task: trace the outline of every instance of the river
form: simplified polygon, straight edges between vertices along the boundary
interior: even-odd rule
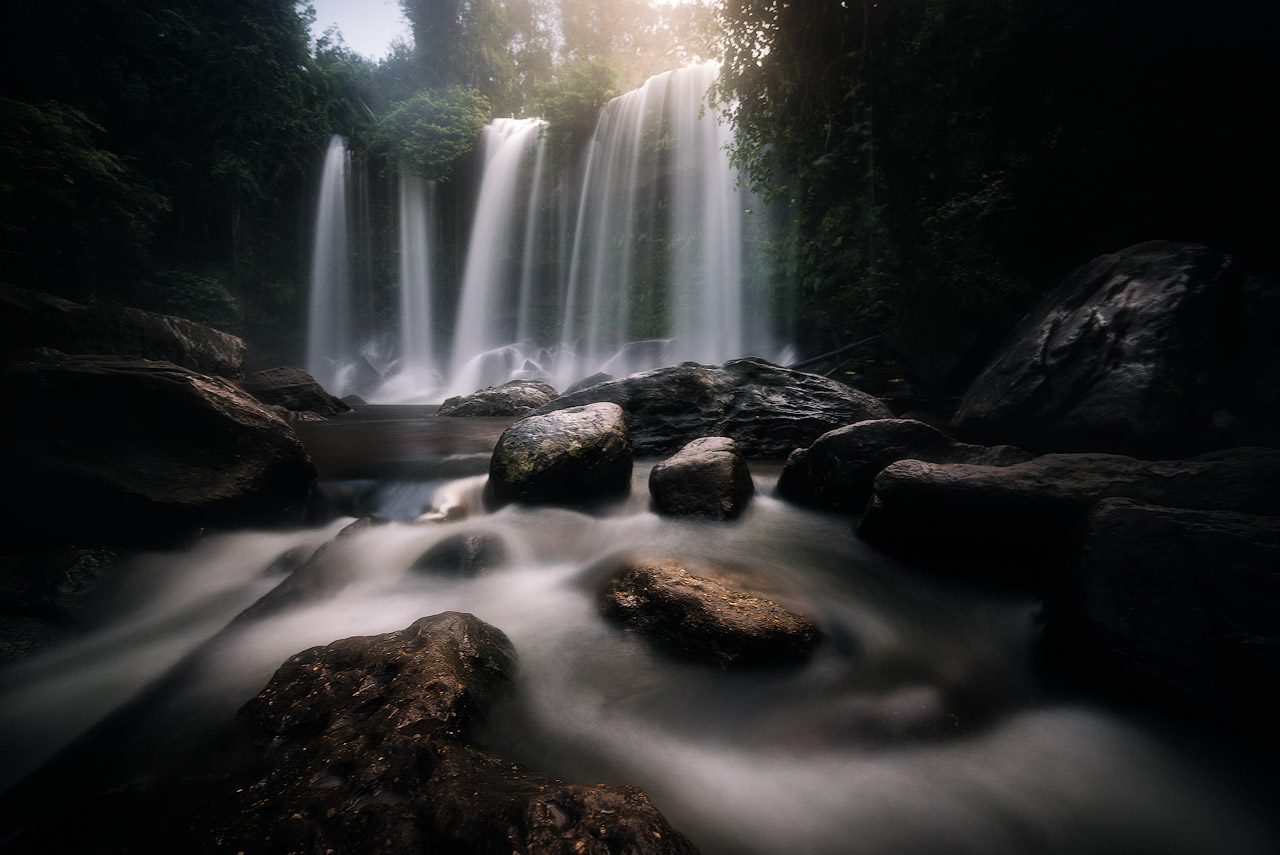
[[[772,496],[779,463],[752,461],[758,493],[742,519],[728,523],[660,518],[648,508],[647,477],[653,461],[637,461],[630,498],[586,512],[552,508],[483,511],[479,500],[488,449],[508,420],[433,419],[421,408],[387,407],[300,427],[337,517],[303,530],[220,532],[180,552],[139,554],[123,570],[84,636],[6,670],[0,695],[0,785],[9,786],[45,763],[58,776],[93,755],[92,788],[136,772],[176,739],[228,719],[292,653],[337,639],[402,629],[421,616],[453,609],[473,613],[509,635],[519,659],[515,689],[494,710],[478,738],[500,754],[575,783],[624,783],[642,786],[659,809],[707,855],[783,853],[1270,853],[1278,850],[1273,822],[1236,760],[1174,725],[1149,721],[1052,687],[1036,667],[1036,599],[964,587],[902,567],[856,540],[849,518],[801,510]],[[599,591],[623,557],[636,554],[675,556],[691,567],[722,567],[819,624],[825,639],[807,664],[775,670],[728,672],[671,658],[599,616]],[[281,554],[316,549],[360,513],[393,520],[343,540],[341,558],[351,570],[347,586],[328,599],[228,629],[233,618],[282,580]],[[457,533],[484,535],[501,544],[504,561],[476,577],[445,577],[413,570],[419,555]],[[146,711],[129,717],[128,740],[102,736],[139,695]],[[412,522],[433,506],[448,522]]]

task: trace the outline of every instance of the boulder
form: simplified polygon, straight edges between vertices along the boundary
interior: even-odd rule
[[[0,666],[33,655],[50,644],[83,627],[81,621],[85,607],[104,582],[125,559],[126,553],[106,548],[61,546],[38,552],[0,554]]]
[[[206,795],[194,803],[180,833],[204,851],[378,853],[392,855],[427,852],[512,853],[694,853],[694,848],[663,819],[640,790],[631,787],[570,785],[471,746],[468,733],[510,683],[515,660],[510,643],[500,631],[468,614],[446,613],[418,620],[407,629],[378,636],[350,638],[302,652],[284,663],[264,690],[240,711],[231,770],[208,781]]]
[[[447,399],[440,407],[435,415],[452,417],[471,416],[512,416],[526,414],[546,404],[557,396],[554,387],[543,381],[532,379],[520,379],[511,381],[496,387],[487,387],[467,396],[458,396]]]
[[[49,348],[68,354],[133,356],[165,361],[202,373],[237,380],[243,376],[245,343],[237,337],[189,320],[130,308],[82,305],[38,292],[0,285],[0,341],[5,363],[35,348]]]
[[[565,390],[564,394],[570,394],[593,386],[602,383],[614,380],[614,376],[603,372],[597,372],[572,384]]]
[[[1280,305],[1280,284],[1249,275],[1235,258],[1199,245],[1154,241],[1099,257],[1076,270],[1021,321],[963,397],[952,423],[960,436],[981,443],[1006,442],[1041,451],[1108,451],[1150,458],[1180,457],[1230,445],[1280,445]]]
[[[652,640],[668,650],[725,668],[789,664],[804,661],[820,639],[819,632],[811,621],[771,601],[729,588],[718,582],[693,575],[676,561],[639,559],[631,562],[603,591],[603,614]]]
[[[1046,607],[1046,638],[1051,660],[1090,683],[1107,685],[1129,695],[1143,692],[1174,701],[1182,710],[1211,718],[1233,730],[1245,728],[1275,744],[1272,689],[1280,680],[1280,625],[1276,620],[1276,604],[1280,602],[1280,518],[1231,512],[1177,509],[1115,499],[1098,503],[1085,520],[1079,553],[1061,586]]]
[[[411,571],[453,577],[472,577],[505,564],[508,560],[506,544],[499,535],[488,533],[464,534],[460,533],[445,538],[424,552],[411,566]]]
[[[785,368],[754,358],[742,358],[711,367],[688,362],[603,383],[558,398],[536,411],[536,415],[595,402],[617,403],[626,413],[635,452],[644,455],[670,455],[692,440],[709,436],[724,436],[733,439],[745,455],[785,457],[795,448],[810,445],[819,435],[838,427],[867,419],[892,417],[889,409],[875,398],[830,379]]]
[[[10,411],[0,428],[0,459],[9,478],[12,530],[26,543],[146,546],[173,544],[204,527],[258,524],[295,519],[306,504],[316,474],[309,457],[291,428],[227,379],[205,376],[172,364],[125,357],[56,355],[14,365],[0,373],[0,393]]]
[[[993,561],[1008,559],[1028,564],[1045,557],[1062,554],[1071,535],[1093,503],[1110,497],[1195,509],[1280,513],[1280,449],[1244,448],[1214,452],[1186,460],[1150,461],[1109,454],[1052,454],[1008,466],[927,463],[915,460],[896,461],[874,479],[875,497],[858,523],[858,534],[876,546],[896,553],[956,561],[972,556]]]
[[[323,544],[302,561],[295,555],[281,556],[269,569],[269,574],[287,572],[287,576],[277,585],[241,612],[232,622],[233,626],[332,598],[359,578],[360,568],[358,561],[349,554],[349,540],[389,521],[373,517],[362,517],[342,528],[333,539]]]
[[[912,459],[936,463],[963,463],[1000,466],[1031,460],[1031,454],[1010,446],[987,447],[960,443],[923,422],[907,419],[879,419],[855,423],[823,434],[810,447],[792,451],[777,482],[777,493],[787,500],[814,507],[852,512],[862,512],[871,496],[874,479],[886,466],[899,460]]]
[[[514,502],[534,504],[547,503],[582,503],[629,492],[632,467],[632,450],[622,410],[615,404],[597,403],[527,417],[510,426],[500,437],[492,454],[487,492],[490,502],[499,506]]]
[[[329,416],[351,411],[351,407],[326,391],[309,373],[298,367],[278,367],[248,374],[239,384],[255,398],[267,405],[278,406],[292,412],[316,414],[322,416]]]
[[[718,520],[734,519],[740,515],[754,494],[754,486],[747,463],[734,441],[726,437],[710,437],[691,441],[673,456],[655,465],[650,474],[649,487],[655,508],[661,514],[677,516],[700,516]]]

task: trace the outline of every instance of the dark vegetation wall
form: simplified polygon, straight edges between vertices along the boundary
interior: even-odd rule
[[[23,5],[7,10],[0,54],[0,279],[86,301],[128,304],[188,316],[245,335],[268,362],[299,358],[312,197],[326,138],[341,132],[367,167],[375,228],[368,274],[372,316],[391,304],[396,264],[387,238],[395,168],[446,181],[461,173],[478,128],[493,115],[544,115],[561,162],[586,140],[603,101],[666,68],[723,54],[722,90],[741,134],[736,156],[797,223],[778,260],[801,284],[801,350],[816,353],[872,334],[906,359],[917,380],[943,393],[958,389],[1021,312],[1072,268],[1098,253],[1157,237],[1205,242],[1247,256],[1255,266],[1275,271],[1279,172],[1269,131],[1280,61],[1275,4],[1234,0],[1208,5],[1178,0],[824,0],[808,3],[748,0],[655,9],[638,0],[401,0],[416,37],[375,63],[350,51],[336,33],[311,43],[307,8],[286,0],[125,0]]]
[[[1100,253],[1156,238],[1198,241],[1249,256],[1256,265],[1275,270],[1279,169],[1267,124],[1280,71],[1277,5],[1236,0],[1213,4],[1173,0],[856,0],[803,4],[766,0],[727,0],[721,13],[726,38],[722,96],[735,99],[741,158],[758,182],[789,198],[798,223],[795,251],[807,319],[800,328],[824,330],[834,344],[879,333],[914,366],[918,377],[945,391],[957,389],[1015,318],[1074,267]]]

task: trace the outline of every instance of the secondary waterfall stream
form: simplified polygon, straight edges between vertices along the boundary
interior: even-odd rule
[[[659,518],[647,506],[648,461],[637,464],[630,497],[589,513],[552,508],[481,510],[485,453],[504,424],[500,420],[432,419],[406,408],[373,408],[362,414],[303,427],[331,499],[355,514],[378,514],[394,521],[340,541],[350,583],[326,600],[228,629],[231,619],[281,581],[278,558],[291,550],[313,551],[352,520],[348,515],[300,531],[215,534],[185,551],[141,555],[127,568],[92,633],[7,671],[0,703],[4,785],[11,784],[138,694],[145,699],[126,733],[54,776],[63,788],[135,777],[183,731],[225,724],[292,653],[340,638],[399,630],[421,616],[452,610],[471,612],[509,635],[519,659],[515,690],[495,708],[480,738],[500,754],[571,781],[635,784],[707,855],[787,853],[1265,853],[1274,851],[1274,830],[1227,769],[1181,735],[1154,729],[1144,721],[1045,690],[1033,662],[1034,601],[965,589],[898,565],[857,541],[846,517],[799,510],[771,496],[777,464],[752,463],[759,493],[743,518],[730,524]],[[677,556],[691,566],[725,566],[818,623],[825,639],[807,665],[736,674],[671,658],[599,615],[598,591],[620,556],[638,552]],[[413,570],[415,560],[436,543],[460,533],[496,537],[506,559],[474,578],[449,578]],[[464,517],[448,523],[412,523],[424,507],[461,508]]]

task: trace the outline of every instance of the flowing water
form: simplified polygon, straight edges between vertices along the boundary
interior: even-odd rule
[[[604,105],[590,141],[577,159],[564,164],[549,156],[544,121],[497,118],[481,133],[477,178],[458,177],[458,195],[469,203],[440,211],[430,186],[407,175],[398,180],[398,301],[394,335],[365,332],[351,317],[361,295],[351,293],[352,235],[360,221],[346,195],[360,171],[335,137],[327,156],[317,214],[308,339],[308,369],[340,397],[353,392],[379,404],[431,403],[520,377],[544,378],[560,389],[599,371],[619,376],[691,359],[710,364],[750,354],[788,361],[788,287],[771,252],[778,242],[770,210],[742,184],[729,159],[731,132],[721,113],[706,101],[716,69],[700,66],[664,73]],[[473,209],[470,219],[453,224],[462,242],[457,280],[436,274],[439,222]]]
[[[290,550],[312,551],[351,519],[293,532],[242,532],[211,536],[188,551],[139,556],[85,638],[6,671],[0,703],[4,784],[11,783],[141,691],[147,715],[130,740],[110,739],[117,754],[83,763],[97,769],[134,764],[195,721],[225,722],[291,654],[335,639],[402,629],[421,616],[452,610],[471,612],[506,632],[518,653],[518,678],[478,736],[500,754],[573,782],[639,784],[674,824],[708,855],[799,853],[1267,853],[1276,851],[1275,830],[1228,766],[1182,735],[1085,702],[1044,691],[1033,660],[1035,601],[974,591],[915,573],[868,549],[851,534],[848,518],[804,511],[770,496],[778,467],[754,462],[758,494],[743,518],[730,524],[659,518],[647,507],[647,462],[637,465],[630,497],[587,513],[553,508],[483,511],[479,500],[487,450],[504,422],[421,418],[417,410],[373,408],[351,420],[301,426],[332,498],[355,513],[376,513],[395,521],[340,541],[347,585],[328,599],[259,621],[230,625],[236,615],[284,578],[276,559]],[[599,615],[598,593],[623,556],[640,553],[676,556],[693,568],[717,566],[816,621],[825,639],[803,666],[734,674],[668,657]],[[474,578],[446,578],[412,569],[417,558],[441,540],[463,532],[501,541],[506,560]],[[451,522],[413,522],[427,508]]]

